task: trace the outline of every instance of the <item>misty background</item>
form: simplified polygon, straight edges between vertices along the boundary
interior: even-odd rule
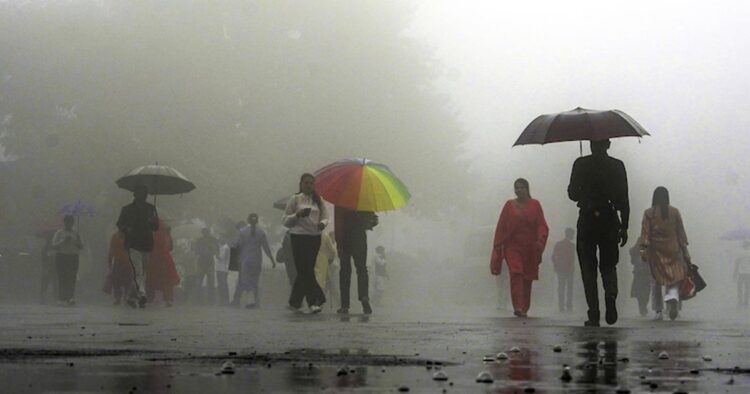
[[[507,5],[486,1],[182,1],[122,2],[101,0],[0,1],[0,234],[4,248],[22,247],[39,254],[33,227],[52,218],[64,203],[81,199],[95,204],[98,215],[81,219],[81,230],[89,251],[89,266],[83,266],[78,288],[101,288],[107,240],[120,207],[131,200],[131,193],[118,189],[113,181],[135,167],[156,162],[177,168],[198,187],[182,197],[159,197],[159,213],[174,225],[244,220],[249,212],[257,212],[275,242],[280,241],[280,211],[272,209],[272,202],[296,191],[299,176],[342,158],[363,157],[387,164],[405,183],[414,197],[405,209],[381,215],[381,223],[370,236],[370,248],[382,243],[389,251],[390,303],[396,309],[494,307],[497,297],[495,279],[488,274],[491,239],[502,203],[513,196],[512,181],[520,176],[530,180],[532,196],[541,201],[551,230],[548,253],[567,227],[575,227],[577,210],[565,193],[572,164],[580,152],[577,142],[510,148],[524,127],[538,115],[576,108],[623,109],[653,134],[646,139],[615,139],[609,154],[625,161],[630,183],[630,244],[621,250],[619,303],[634,313],[637,304],[629,296],[631,267],[627,250],[640,234],[640,220],[656,186],[666,186],[684,218],[692,255],[710,286],[688,306],[735,305],[735,289],[730,274],[740,244],[718,240],[721,233],[747,223],[750,208],[747,152],[750,94],[749,5],[736,0],[709,4],[698,2],[541,2]],[[532,316],[556,299],[556,282],[547,256],[532,297]],[[284,286],[284,274],[268,270],[267,292]],[[584,313],[580,280],[576,278],[577,313]]]

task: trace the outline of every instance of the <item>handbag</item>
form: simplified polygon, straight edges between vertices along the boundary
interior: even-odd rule
[[[229,252],[229,263],[228,270],[231,271],[239,271],[239,256],[240,252],[239,247],[230,247]]]

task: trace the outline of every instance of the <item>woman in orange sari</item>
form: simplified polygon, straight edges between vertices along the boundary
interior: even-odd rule
[[[540,202],[530,197],[529,184],[525,179],[519,178],[514,183],[516,198],[507,201],[502,210],[496,229],[491,260],[491,271],[493,275],[500,275],[503,260],[507,261],[510,277],[511,297],[515,315],[519,317],[526,317],[530,304],[532,282],[538,279],[538,269],[548,236],[548,228]]]
[[[146,291],[149,302],[153,301],[156,291],[161,291],[166,306],[172,306],[174,300],[173,289],[180,281],[171,252],[173,249],[173,243],[170,231],[172,229],[167,226],[163,220],[159,219],[159,228],[153,233],[154,245],[152,252],[151,250],[146,276]]]

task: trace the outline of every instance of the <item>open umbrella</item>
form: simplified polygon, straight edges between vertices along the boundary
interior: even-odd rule
[[[94,206],[81,200],[64,204],[58,211],[58,215],[71,215],[76,217],[85,216],[93,217],[96,213],[96,210]]]
[[[315,187],[318,194],[328,201],[337,206],[359,211],[369,211],[376,212],[394,210],[406,205],[411,196],[406,186],[391,171],[387,166],[365,159],[358,158],[337,161],[315,172]]]
[[[750,240],[750,229],[743,227],[739,227],[735,229],[727,232],[723,233],[720,238],[721,240],[736,241]]]
[[[195,185],[177,170],[167,166],[155,164],[153,165],[147,165],[134,169],[116,181],[118,187],[126,190],[133,191],[137,185],[141,184],[147,186],[149,195],[170,195],[183,194],[191,191],[195,189]]]
[[[579,108],[573,110],[551,114],[540,115],[527,126],[513,145],[543,144],[568,141],[601,140],[612,138],[629,136],[640,137],[650,135],[640,124],[627,114],[619,110],[606,110],[602,111]]]

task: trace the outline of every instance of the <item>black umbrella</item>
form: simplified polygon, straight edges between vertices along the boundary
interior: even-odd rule
[[[117,185],[121,188],[126,190],[133,191],[137,185],[145,185],[148,189],[148,193],[152,195],[171,195],[182,194],[195,190],[196,186],[177,170],[167,166],[155,164],[138,167],[116,181]]]
[[[543,144],[568,141],[603,140],[611,138],[631,136],[640,137],[650,135],[638,122],[621,110],[606,110],[602,111],[579,108],[573,110],[558,113],[541,115],[535,119],[526,127],[517,140],[513,145]]]

